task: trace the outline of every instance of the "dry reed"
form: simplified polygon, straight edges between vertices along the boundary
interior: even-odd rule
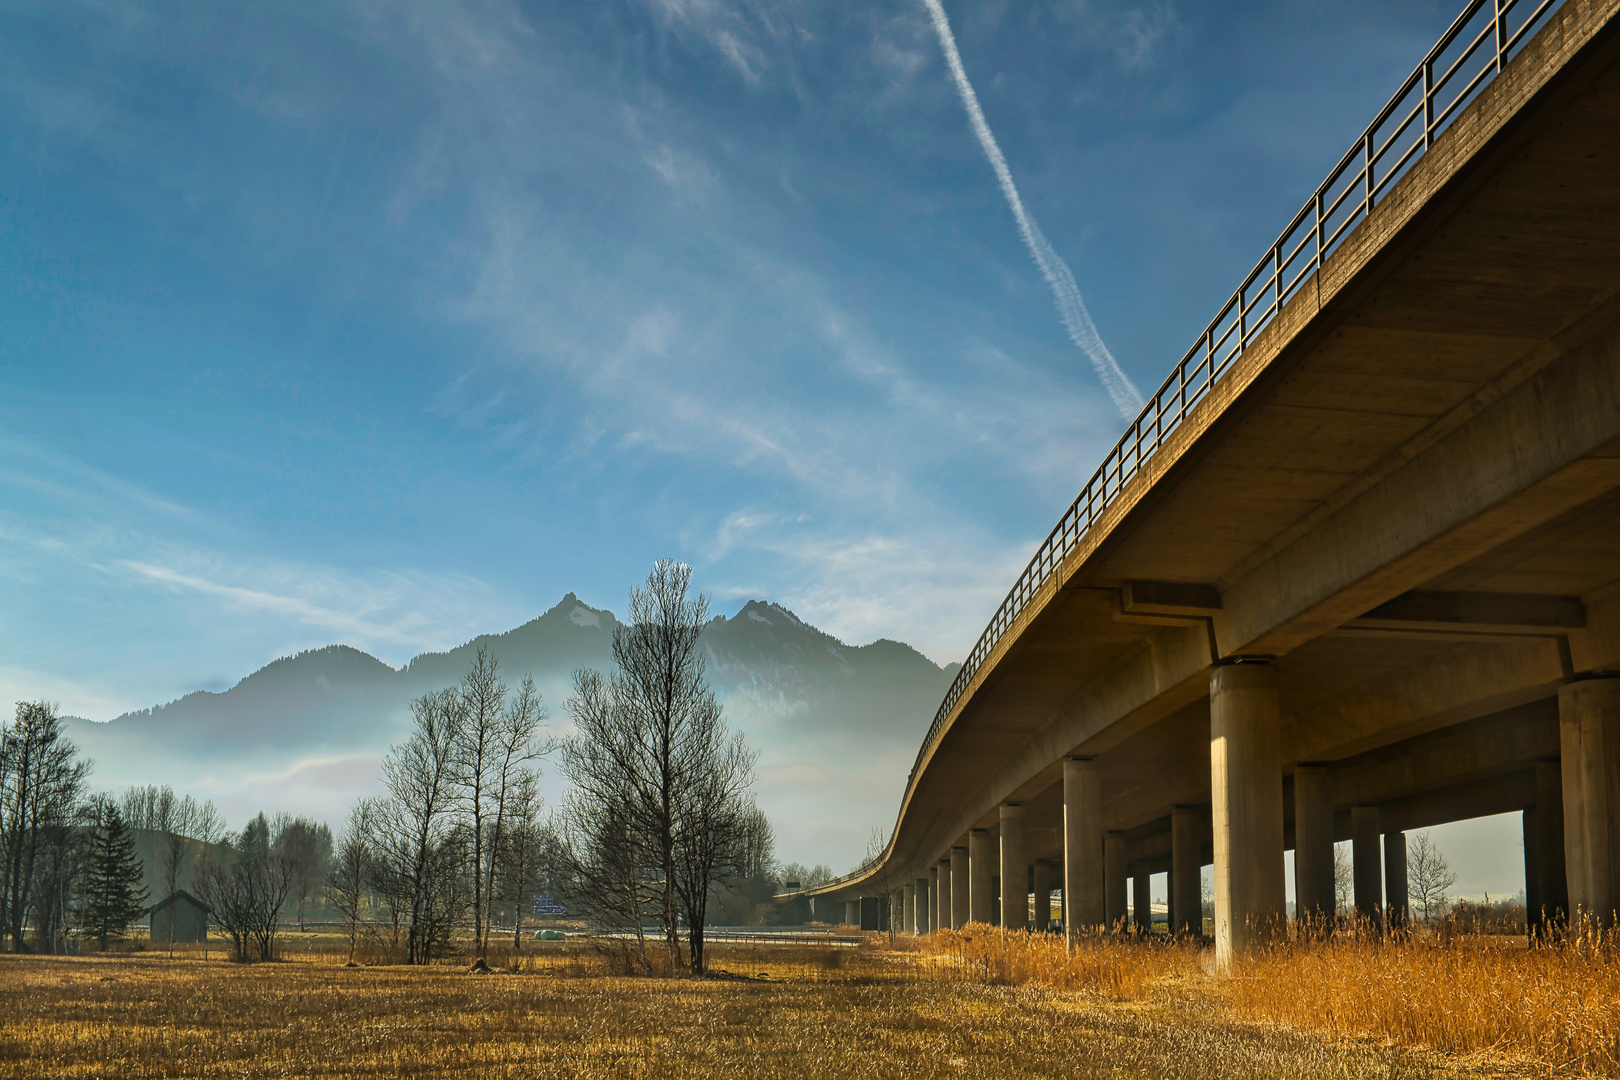
[[[1197,946],[1166,941],[1148,942],[1100,935],[1083,937],[1071,951],[1060,934],[1009,932],[985,924],[969,924],[960,930],[943,930],[915,939],[922,953],[939,959],[933,969],[942,977],[991,985],[1030,986],[1095,995],[1115,1002],[1141,999],[1151,987],[1170,979],[1201,973],[1203,955]]]
[[[1620,1076],[1620,955],[1613,948],[1573,945],[1526,949],[1522,939],[1461,935],[1443,941],[1421,938],[1406,942],[1378,944],[1354,941],[1283,947],[1238,965],[1223,988],[1232,1015],[1348,1037],[1377,1037],[1430,1048],[1486,1063],[1519,1059],[1541,1072],[1564,1075]]]

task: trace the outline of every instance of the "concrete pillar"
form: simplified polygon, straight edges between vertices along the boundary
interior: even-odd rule
[[[1583,912],[1583,921],[1606,927],[1615,925],[1620,902],[1620,678],[1597,678],[1568,683],[1559,689],[1559,702],[1566,866],[1571,909]]]
[[[1276,669],[1265,662],[1221,665],[1211,675],[1210,716],[1214,866],[1216,961],[1218,969],[1227,967],[1235,954],[1249,952],[1283,927],[1286,916],[1283,853],[1283,809],[1280,752],[1280,711]]]
[[[1567,922],[1569,899],[1565,863],[1563,798],[1560,762],[1553,760],[1537,762],[1535,767],[1537,804],[1534,816],[1536,865],[1536,875],[1539,888],[1539,902],[1535,910],[1538,935],[1544,936],[1557,934]]]
[[[1384,874],[1385,920],[1390,936],[1396,938],[1405,937],[1409,920],[1409,912],[1406,839],[1403,832],[1385,832],[1383,836],[1383,860]]]
[[[1034,900],[1034,929],[1041,932],[1049,931],[1050,925],[1052,882],[1052,869],[1050,863],[1044,860],[1037,860],[1033,865],[1032,873]]]
[[[1152,924],[1151,901],[1151,878],[1148,862],[1138,862],[1133,865],[1132,874],[1132,908],[1133,928],[1140,937],[1151,933]]]
[[[1001,925],[1007,929],[1025,930],[1028,926],[1028,895],[1025,889],[1029,874],[1024,837],[1025,808],[1021,803],[1007,803],[1000,806],[1000,831]]]
[[[939,864],[937,863],[928,870],[929,889],[928,891],[929,933],[942,927],[941,917],[941,884],[942,876]]]
[[[959,929],[966,924],[969,918],[969,849],[963,846],[956,846],[951,849],[950,863],[951,867],[950,908],[952,929]]]
[[[1095,763],[1091,759],[1069,758],[1063,763],[1064,855],[1063,891],[1065,933],[1071,945],[1082,931],[1101,927],[1106,919],[1103,843],[1101,775]]]
[[[1121,831],[1108,831],[1104,837],[1105,918],[1110,933],[1117,933],[1126,930],[1127,904],[1126,836]]]
[[[913,932],[916,920],[916,892],[912,884],[902,884],[900,892],[900,916],[898,921],[900,932]]]
[[[968,852],[968,921],[989,924],[992,920],[992,878],[996,872],[993,865],[996,860],[992,839],[987,829],[970,829]]]
[[[1356,914],[1364,923],[1367,930],[1375,937],[1382,933],[1382,875],[1380,841],[1380,814],[1377,806],[1356,806],[1351,809],[1353,894]]]
[[[916,898],[914,919],[910,928],[915,934],[926,934],[932,930],[932,922],[929,908],[931,891],[929,877],[918,877],[912,886]]]
[[[1201,936],[1203,927],[1201,884],[1202,816],[1200,808],[1191,806],[1173,807],[1171,816],[1172,862],[1169,878],[1169,928],[1176,936]]]
[[[844,924],[858,928],[860,924],[859,904],[858,900],[845,901],[845,911]]]
[[[1296,914],[1301,931],[1314,936],[1326,936],[1331,933],[1336,918],[1335,893],[1332,785],[1329,772],[1326,766],[1302,764],[1296,767],[1294,775],[1295,867]]]

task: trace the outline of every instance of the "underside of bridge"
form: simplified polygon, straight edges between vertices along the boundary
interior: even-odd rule
[[[1559,722],[1583,710],[1619,739],[1620,661],[1620,40],[1612,3],[1565,4],[1372,211],[1148,462],[1008,630],[919,760],[886,859],[868,872],[825,889],[827,900],[910,890],[916,925],[952,922],[948,862],[939,886],[930,875],[977,836],[995,840],[1012,805],[1009,871],[1063,887],[1070,925],[1118,916],[1124,883],[1093,881],[1107,861],[1115,878],[1180,869],[1172,888],[1172,919],[1197,897],[1197,867],[1211,863],[1237,893],[1281,880],[1282,851],[1263,850],[1258,879],[1243,877],[1253,828],[1270,836],[1275,772],[1284,847],[1301,845],[1299,899],[1310,899],[1322,843],[1528,809],[1531,893],[1566,905],[1564,808],[1595,800],[1620,802],[1620,776],[1601,773],[1620,751],[1589,732],[1582,773]],[[1108,854],[1093,860],[1090,845],[1100,832]],[[1569,886],[1587,889],[1585,861]]]

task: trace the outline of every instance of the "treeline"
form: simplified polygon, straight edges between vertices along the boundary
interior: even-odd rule
[[[546,866],[554,864],[555,833],[544,819],[538,761],[553,748],[541,730],[547,717],[531,678],[525,677],[515,691],[500,676],[497,659],[481,646],[459,686],[428,693],[412,702],[412,729],[405,741],[392,747],[382,766],[386,795],[357,802],[335,842],[327,883],[329,902],[346,924],[352,956],[363,932],[381,929],[406,963],[425,963],[449,950],[452,930],[471,918],[475,953],[488,949],[498,902],[508,905],[516,936],[521,903],[541,881]]]
[[[407,963],[425,963],[451,949],[451,930],[470,916],[476,955],[488,950],[495,903],[511,904],[515,946],[525,900],[542,888],[597,927],[618,933],[619,946],[640,970],[651,970],[648,939],[661,940],[673,969],[703,970],[703,932],[713,895],[738,881],[766,882],[774,875],[771,826],[752,799],[755,755],[724,723],[722,709],[707,684],[700,636],[709,611],[706,596],[688,597],[690,567],[664,560],[630,596],[629,619],[614,630],[612,674],[578,670],[567,709],[575,731],[560,744],[543,737],[544,710],[529,678],[513,692],[499,674],[496,659],[480,648],[460,686],[427,694],[412,703],[412,731],[384,761],[385,796],[357,803],[336,842],[329,891],[347,926],[352,952],[364,932],[382,930]],[[538,760],[555,750],[571,786],[558,813],[546,816],[538,788]]]
[[[104,949],[149,912],[151,903],[188,886],[213,910],[218,924],[239,939],[239,954],[273,955],[275,930],[287,905],[302,923],[306,903],[320,901],[332,839],[329,828],[306,817],[257,815],[240,834],[231,834],[215,805],[155,784],[131,787],[118,797],[88,790],[91,765],[65,735],[57,706],[44,702],[22,702],[9,724],[0,722],[0,927],[10,951],[63,952],[90,939]],[[245,878],[252,880],[253,916],[245,919],[235,912],[228,886]],[[149,859],[160,894],[153,896],[146,884]],[[275,888],[259,887],[259,880],[277,880]],[[149,848],[146,859],[140,856],[138,838]]]
[[[358,800],[335,838],[327,826],[304,817],[259,814],[234,834],[213,805],[156,785],[131,788],[120,798],[87,794],[88,771],[51,705],[19,703],[15,720],[0,735],[0,924],[12,949],[64,949],[73,930],[106,944],[149,910],[148,903],[188,887],[242,961],[274,958],[283,921],[319,907],[340,917],[353,958],[363,937],[383,941],[403,962],[420,965],[446,953],[470,922],[473,953],[482,956],[503,916],[520,948],[523,911],[536,893],[548,892],[589,923],[638,970],[652,971],[650,948],[662,949],[672,970],[704,971],[704,927],[717,912],[731,922],[760,922],[777,911],[773,897],[784,879],[810,885],[831,876],[825,867],[776,866],[771,825],[753,801],[756,754],[725,724],[722,708],[708,684],[700,638],[708,617],[708,597],[689,595],[690,567],[662,560],[630,595],[629,619],[614,630],[612,673],[579,670],[566,709],[574,731],[559,743],[545,734],[547,715],[531,677],[509,686],[494,656],[481,646],[458,685],[427,693],[411,704],[411,732],[383,760],[383,795]],[[540,793],[540,762],[554,752],[570,785],[561,807],[549,814]],[[147,844],[162,897],[147,897],[134,837]]]

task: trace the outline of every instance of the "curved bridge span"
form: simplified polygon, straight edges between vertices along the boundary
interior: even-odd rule
[[[977,920],[1027,925],[1030,897],[1060,892],[1069,929],[1116,924],[1148,908],[1147,877],[1169,871],[1172,927],[1201,929],[1200,868],[1214,863],[1217,954],[1245,949],[1285,914],[1285,851],[1292,850],[1299,912],[1333,912],[1332,843],[1354,840],[1357,908],[1380,919],[1405,917],[1405,830],[1489,814],[1525,811],[1526,881],[1532,909],[1611,917],[1620,904],[1620,20],[1620,0],[1475,0],[1305,205],[1155,395],[1038,551],[968,658],[921,747],[887,851],[874,866],[811,891],[822,914],[898,920],[919,930]]]

